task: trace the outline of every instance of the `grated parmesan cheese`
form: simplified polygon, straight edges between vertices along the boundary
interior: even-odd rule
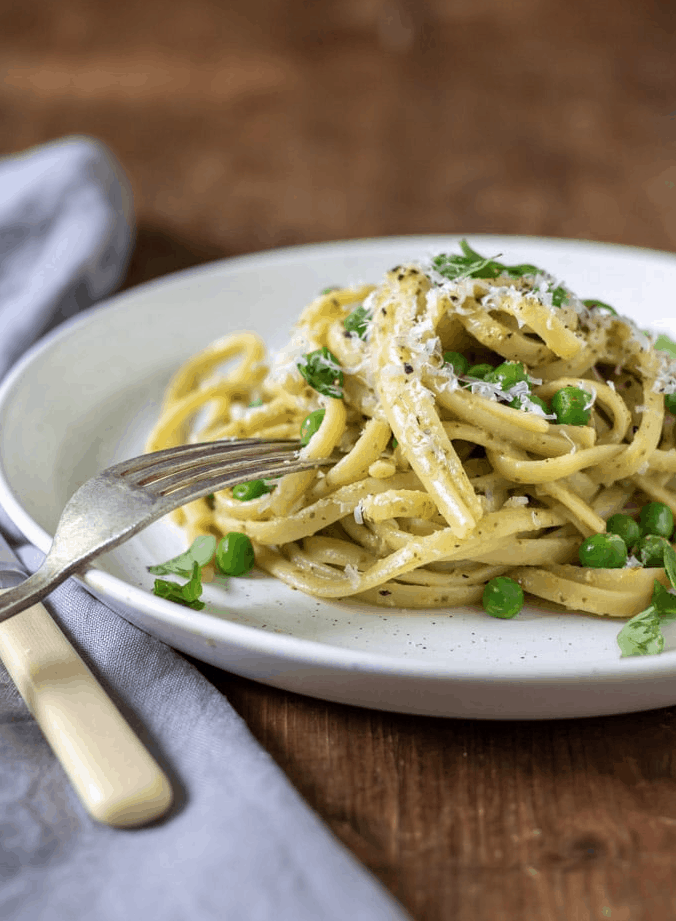
[[[577,445],[565,430],[561,429],[560,433],[571,445],[571,449],[570,454],[575,454],[577,450]]]
[[[518,508],[527,506],[529,503],[529,497],[524,495],[510,496],[505,502],[503,506],[505,508]]]
[[[349,563],[345,564],[344,573],[353,589],[358,587],[360,583],[360,575],[358,570],[354,564]]]
[[[588,402],[583,407],[585,411],[590,410],[593,406],[595,402],[597,397],[597,393],[596,389],[592,386],[589,387],[590,395],[589,393],[590,398]]]

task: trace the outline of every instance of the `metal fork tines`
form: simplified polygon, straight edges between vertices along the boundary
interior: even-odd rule
[[[303,462],[298,459],[298,450],[301,446],[299,441],[262,441],[258,439],[183,445],[140,456],[108,468],[106,473],[113,476],[121,476],[134,485],[150,489],[159,496],[171,495],[182,489],[190,490],[192,499],[197,498],[191,491],[201,482],[204,486],[205,495],[217,488],[225,488],[243,481],[240,474],[244,474],[244,481],[259,478],[280,476],[289,471],[292,465],[295,472],[302,463],[308,468],[317,467],[316,461]]]
[[[40,569],[23,583],[0,592],[0,623],[40,600],[68,577],[104,551],[116,547],[167,513],[183,505],[222,489],[250,480],[276,477],[332,464],[337,458],[303,459],[299,457],[300,441],[267,441],[248,439],[184,445],[137,457],[118,463],[87,481],[75,492],[66,505],[59,521],[52,545]]]

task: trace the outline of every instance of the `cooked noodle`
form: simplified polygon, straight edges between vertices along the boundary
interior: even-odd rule
[[[643,609],[650,599],[654,577],[668,585],[662,568],[585,569],[575,564],[581,540],[604,529],[608,516],[654,498],[676,511],[674,420],[664,409],[664,394],[676,391],[675,367],[634,324],[603,306],[588,306],[539,270],[493,277],[443,277],[435,267],[412,264],[391,270],[380,284],[332,290],[318,297],[302,312],[290,344],[268,367],[264,343],[251,331],[225,336],[188,361],[172,380],[147,450],[156,450],[185,442],[250,437],[296,439],[307,414],[324,408],[322,423],[301,453],[308,457],[344,456],[332,469],[287,475],[263,496],[242,503],[227,489],[174,513],[190,540],[200,534],[246,533],[254,544],[257,565],[297,589],[324,598],[351,598],[378,605],[415,608],[449,607],[480,601],[487,580],[508,574],[531,593],[575,610],[626,618]],[[442,357],[449,350],[470,356],[471,364],[521,362],[529,378],[508,390],[457,371]],[[547,401],[564,387],[578,387],[590,396],[588,424],[560,424],[535,398]],[[336,396],[316,391],[299,372],[310,354],[326,346],[344,375]],[[367,320],[361,332],[349,331],[343,323],[360,304]],[[220,370],[229,359],[237,360],[233,370]]]

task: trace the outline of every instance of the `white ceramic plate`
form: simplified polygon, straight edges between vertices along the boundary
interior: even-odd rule
[[[155,597],[147,567],[183,550],[183,535],[167,522],[159,522],[101,560],[83,576],[89,589],[132,623],[196,658],[264,683],[326,699],[394,711],[473,718],[554,718],[620,713],[676,704],[676,630],[667,635],[667,651],[658,657],[620,659],[615,640],[619,623],[530,606],[512,621],[496,620],[473,608],[419,612],[382,610],[312,599],[262,574],[206,587],[207,607],[199,613]],[[460,237],[429,236],[343,242],[286,249],[227,260],[170,276],[127,292],[65,324],[31,350],[0,387],[0,501],[18,527],[42,550],[48,549],[61,508],[83,480],[116,461],[141,453],[169,377],[186,357],[227,332],[246,327],[262,333],[272,349],[282,346],[302,307],[327,285],[378,280],[384,271],[401,262],[456,249]],[[676,334],[673,299],[676,288],[676,257],[666,253],[575,241],[475,235],[469,240],[483,255],[503,254],[507,263],[532,262],[550,270],[583,297],[599,297],[645,326]]]

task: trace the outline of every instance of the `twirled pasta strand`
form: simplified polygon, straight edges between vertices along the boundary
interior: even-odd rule
[[[655,576],[666,584],[663,570],[586,571],[573,563],[581,538],[604,530],[607,517],[646,497],[666,503],[676,514],[676,438],[672,418],[665,417],[658,356],[627,321],[600,312],[578,315],[570,306],[550,307],[514,279],[464,279],[439,286],[419,266],[409,265],[389,272],[382,283],[327,291],[302,311],[291,345],[268,367],[263,341],[252,332],[227,336],[208,346],[180,369],[168,387],[161,414],[149,438],[148,451],[188,441],[252,436],[296,438],[307,414],[323,409],[321,423],[302,451],[308,458],[344,454],[331,470],[289,475],[270,485],[271,492],[243,503],[228,490],[191,504],[175,514],[190,539],[202,533],[244,532],[253,540],[258,566],[292,586],[325,599],[351,598],[370,604],[416,608],[447,607],[478,602],[487,580],[505,572],[520,581],[525,590],[574,610],[628,617],[643,606]],[[478,359],[520,361],[529,370],[534,394],[546,401],[563,388],[574,387],[590,393],[592,418],[588,425],[560,424],[544,414],[512,406],[459,379],[444,361],[444,349],[465,348]],[[345,371],[342,399],[318,393],[297,371],[301,355],[325,346]],[[365,334],[346,330],[345,319],[358,305],[369,321]]]

